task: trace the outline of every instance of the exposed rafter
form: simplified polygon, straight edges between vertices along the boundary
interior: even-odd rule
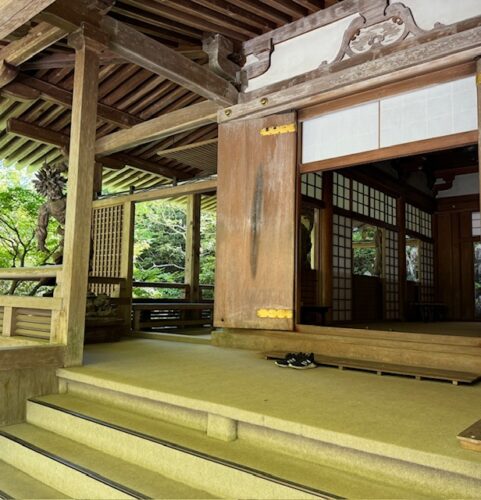
[[[193,177],[193,175],[185,172],[177,171],[164,165],[148,160],[125,154],[118,154],[101,158],[97,160],[108,168],[115,169],[123,169],[126,165],[137,170],[170,178],[187,179]],[[7,123],[7,131],[17,136],[22,137],[45,144],[57,147],[66,153],[69,146],[70,136],[51,129],[33,124],[17,119],[10,119]]]
[[[27,88],[32,99],[43,99],[49,102],[55,103],[70,109],[72,106],[72,92],[50,83],[24,74],[20,74],[15,81],[5,86],[2,90],[6,95],[12,98],[16,96],[21,100],[25,99]],[[142,120],[132,115],[101,103],[99,103],[97,110],[98,117],[122,128],[127,128],[142,122]]]
[[[73,32],[84,23],[94,26],[108,36],[108,46],[111,51],[131,62],[152,72],[168,79],[188,89],[197,94],[224,106],[235,104],[238,97],[238,93],[234,86],[205,67],[194,63],[181,54],[131,27],[108,16],[102,17],[87,9],[66,0],[58,0],[42,14],[50,22],[63,29]]]

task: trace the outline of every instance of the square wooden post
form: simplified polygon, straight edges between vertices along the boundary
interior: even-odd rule
[[[478,170],[479,174],[480,194],[480,209],[481,207],[481,57],[477,58],[476,75],[477,92],[478,114],[478,129],[479,133],[478,138]]]
[[[131,331],[132,323],[132,304],[133,282],[133,255],[134,241],[135,219],[135,204],[129,201],[124,203],[123,208],[121,259],[121,266],[120,273],[121,277],[125,279],[125,283],[120,291],[120,297],[122,301],[120,308],[122,317],[124,318],[126,333]]]
[[[190,285],[190,300],[197,303],[201,298],[199,282],[200,268],[200,236],[201,214],[201,194],[193,194],[188,197],[186,213],[186,223],[187,227],[186,242],[185,265],[185,283]]]
[[[91,233],[92,199],[95,163],[95,150],[98,88],[99,50],[101,46],[97,40],[90,36],[89,30],[84,27],[82,31],[70,37],[69,42],[76,50],[68,174],[64,253],[63,258],[63,269],[59,293],[63,300],[63,306],[52,322],[54,341],[66,344],[65,366],[82,365],[85,322],[86,300],[87,295]]]

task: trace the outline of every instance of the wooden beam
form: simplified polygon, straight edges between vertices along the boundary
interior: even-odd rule
[[[69,31],[75,31],[83,22],[98,28],[109,37],[108,46],[110,50],[129,61],[154,73],[164,77],[188,89],[197,94],[215,102],[222,106],[227,106],[237,103],[238,93],[234,86],[205,67],[194,63],[181,54],[131,27],[108,16],[102,17],[89,10],[74,4],[69,0],[58,0],[43,14],[49,22]]]
[[[44,144],[56,146],[61,149],[68,148],[70,140],[69,136],[53,130],[35,125],[15,118],[12,118],[7,121],[6,131],[18,136],[33,140]]]
[[[344,156],[335,158],[311,162],[300,165],[300,171],[302,174],[327,170],[332,170],[396,158],[444,150],[458,147],[462,147],[475,144],[478,138],[478,131],[471,131],[456,134],[417,141],[378,149]]]
[[[63,301],[63,310],[52,318],[52,337],[58,342],[66,344],[65,366],[82,365],[83,354],[85,319],[91,237],[92,196],[95,160],[95,145],[97,114],[99,57],[97,43],[84,36],[79,36],[74,40],[77,58],[75,68],[70,142],[69,171],[67,188],[68,196],[65,227],[65,239],[63,257],[63,270],[60,284],[55,294],[61,294]]]
[[[55,53],[53,54],[49,54],[37,59],[28,62],[22,66],[22,70],[41,70],[74,67],[75,58],[75,54],[67,53]],[[199,59],[207,57],[200,46],[198,47],[181,47],[172,49],[190,59]],[[100,65],[123,64],[127,61],[122,57],[109,51],[106,51],[100,55]]]
[[[0,7],[0,17],[1,21],[0,32],[0,39],[4,39],[11,33],[29,21],[40,12],[51,4],[56,0],[2,0]]]
[[[57,27],[44,22],[41,22],[29,31],[27,35],[19,39],[12,42],[0,50],[0,58],[10,64],[17,67],[23,64],[31,58],[62,38],[66,36],[66,32]]]
[[[211,193],[217,190],[217,176],[212,176],[205,178],[200,178],[187,181],[174,186],[170,185],[152,189],[148,189],[131,194],[125,195],[116,195],[103,198],[93,202],[93,208],[102,208],[117,205],[126,202],[136,202],[151,201],[161,199],[180,197],[196,193]]]
[[[201,300],[199,283],[200,267],[200,237],[201,215],[201,194],[196,193],[188,195],[186,214],[186,224],[187,228],[186,237],[185,264],[185,273],[184,282],[190,286],[190,295],[189,300],[193,302],[197,302]]]
[[[109,17],[105,17],[101,23],[101,27],[110,38],[109,46],[111,50],[133,63],[168,79],[188,89],[197,94],[215,102],[222,106],[228,106],[237,103],[238,93],[234,86],[205,67],[194,63],[184,56],[132,28]]]
[[[118,153],[107,157],[103,157],[98,160],[108,168],[122,168],[128,166],[140,171],[161,175],[168,178],[185,179],[191,178],[195,175],[189,173],[177,171],[173,169],[153,161],[122,153]]]
[[[10,65],[4,61],[0,59],[0,88],[8,84],[14,80],[18,76],[18,71],[15,67]]]
[[[2,93],[13,99],[16,95],[22,101],[25,97],[25,92],[28,87],[32,93],[32,97],[39,98],[68,108],[72,108],[72,101],[73,97],[72,92],[50,83],[25,74],[21,73],[16,80],[2,89]],[[99,103],[97,113],[99,118],[123,128],[128,128],[143,122],[140,118],[107,105]]]
[[[96,144],[96,154],[102,156],[114,153],[146,143],[158,140],[172,135],[190,130],[212,123],[216,123],[217,112],[219,108],[216,104],[206,101],[177,110],[147,121],[135,126],[128,130],[119,131],[103,137],[98,140]]]
[[[70,137],[62,133],[17,119],[12,118],[8,120],[6,129],[9,133],[45,144],[54,146],[64,151],[67,151],[70,143]],[[126,166],[130,166],[137,170],[163,176],[169,178],[185,179],[193,177],[193,174],[177,171],[158,163],[126,154],[117,154],[110,156],[101,158],[97,160],[108,168],[117,169],[122,169]]]
[[[449,27],[441,28],[435,33],[430,32],[423,40],[418,39],[405,41],[402,49],[392,52],[382,49],[375,59],[371,53],[355,65],[351,60],[348,67],[344,61],[332,65],[325,69],[319,69],[303,76],[304,81],[296,84],[296,76],[291,82],[293,86],[269,93],[262,89],[256,92],[260,97],[226,109],[219,113],[219,123],[242,118],[264,116],[290,109],[296,109],[337,99],[357,92],[361,92],[388,84],[401,81],[471,61],[481,52],[481,35],[480,18],[475,18]],[[251,98],[246,94],[245,99]]]

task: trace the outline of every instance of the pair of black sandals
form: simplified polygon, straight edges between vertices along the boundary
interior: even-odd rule
[[[283,360],[282,358],[274,362],[278,367],[299,369],[301,370],[315,368],[318,366],[315,362],[314,357],[314,353],[304,353],[301,352],[297,353],[287,353]]]

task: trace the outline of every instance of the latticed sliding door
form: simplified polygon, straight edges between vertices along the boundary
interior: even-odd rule
[[[333,290],[332,312],[334,321],[350,321],[352,318],[352,219],[338,214],[334,214],[333,219],[333,263],[332,267],[333,283],[332,282]]]
[[[420,291],[420,298],[421,302],[429,303],[434,301],[435,290],[434,285],[434,246],[432,242],[421,241],[420,243],[419,260],[420,258],[419,267]]]
[[[384,307],[385,313],[385,318],[391,320],[400,319],[399,268],[399,236],[396,231],[386,230],[384,232],[385,241],[384,244],[384,291],[385,303]]]

